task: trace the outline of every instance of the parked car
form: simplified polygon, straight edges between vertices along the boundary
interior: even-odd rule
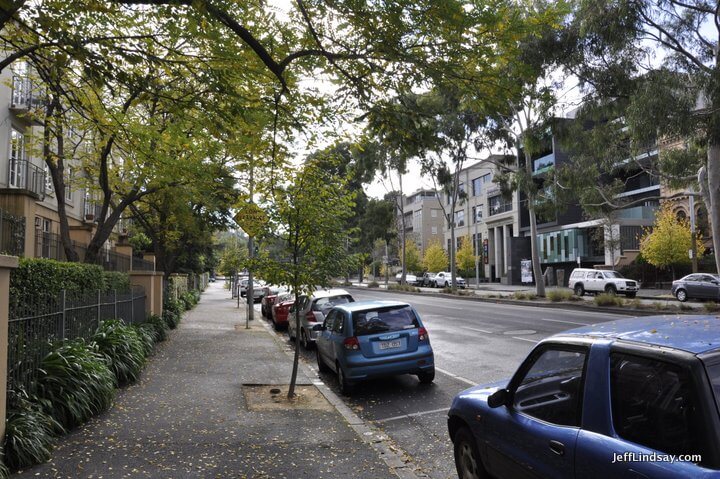
[[[288,327],[289,312],[295,302],[294,297],[289,292],[285,295],[282,295],[273,305],[271,319],[274,329],[278,331],[287,329]]]
[[[407,303],[395,301],[363,301],[334,306],[328,313],[323,323],[315,326],[315,330],[319,333],[317,340],[317,359],[318,367],[321,372],[334,371],[337,375],[342,394],[350,394],[354,385],[360,381],[376,377],[403,374],[416,374],[422,384],[432,383],[435,374],[434,357],[428,334],[417,312]]]
[[[586,268],[574,268],[570,276],[568,284],[569,288],[573,290],[576,295],[583,296],[586,292],[595,293],[605,293],[613,295],[622,294],[629,298],[634,298],[639,290],[639,282],[624,278],[619,272],[615,271],[590,269]]]
[[[655,316],[621,320],[584,327],[556,335],[539,342],[510,380],[471,388],[454,397],[448,418],[449,433],[453,443],[459,478],[497,477],[595,478],[719,478],[720,473],[720,322],[716,316]],[[689,460],[679,460],[678,455],[697,455]],[[668,455],[675,455],[675,462],[665,461]]]
[[[720,276],[701,273],[697,273],[688,275],[672,283],[671,293],[680,301],[683,302],[690,298],[703,299],[707,299],[716,301],[720,301]]]
[[[270,319],[272,315],[272,306],[277,300],[280,295],[289,291],[287,287],[281,286],[273,286],[267,285],[262,288],[261,311],[262,315],[267,318]]]
[[[420,282],[420,285],[424,287],[436,287],[435,279],[436,273],[428,272],[427,272],[423,274],[423,275]]]
[[[300,330],[298,331],[294,320],[295,306],[291,307],[289,313],[288,330],[288,334],[291,340],[299,338],[304,348],[309,349],[314,345],[316,334],[312,329],[315,325],[324,321],[325,315],[334,305],[346,303],[354,302],[353,297],[346,291],[342,289],[316,290],[311,296],[303,295],[298,298],[298,303],[297,307],[300,320]]]
[[[434,278],[435,287],[443,288],[444,287],[449,287],[452,285],[451,272],[438,272]],[[457,287],[465,289],[466,283],[464,279],[458,275],[456,275],[456,283]]]
[[[406,283],[409,284],[414,285],[418,284],[418,277],[415,275],[410,273],[406,273]],[[402,271],[395,276],[395,278],[398,284],[400,284],[401,283]]]
[[[253,279],[253,302],[255,303],[260,302],[265,294],[266,285],[263,281],[258,279]],[[240,282],[241,288],[241,297],[247,297],[249,302],[249,298],[247,293],[249,281],[247,280],[243,280]]]

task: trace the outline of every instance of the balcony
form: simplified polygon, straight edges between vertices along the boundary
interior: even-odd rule
[[[45,198],[45,186],[46,184],[45,173],[43,169],[33,164],[28,159],[10,158],[8,185],[10,188],[14,188],[27,191],[35,195],[41,200]]]
[[[632,219],[653,220],[655,219],[655,215],[657,208],[646,206],[637,206],[619,210],[616,216],[620,219]]]
[[[12,81],[12,91],[9,109],[17,114],[18,118],[26,120],[31,124],[40,125],[42,121],[38,114],[38,109],[46,105],[44,93],[26,76],[18,75],[14,75]]]

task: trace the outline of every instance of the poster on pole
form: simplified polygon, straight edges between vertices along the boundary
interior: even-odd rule
[[[533,281],[532,268],[532,264],[531,260],[521,260],[521,283],[532,283]]]

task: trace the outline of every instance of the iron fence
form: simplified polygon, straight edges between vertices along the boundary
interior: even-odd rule
[[[8,388],[22,387],[29,388],[37,376],[37,371],[42,360],[50,351],[54,342],[65,339],[91,338],[101,321],[115,318],[124,320],[127,324],[140,323],[146,321],[146,295],[143,287],[134,285],[131,290],[123,292],[114,291],[73,293],[62,291],[57,295],[46,296],[40,295],[29,304],[10,304],[10,314],[8,336]]]
[[[4,254],[18,256],[24,256],[25,231],[26,217],[12,215],[0,209],[0,254]]]

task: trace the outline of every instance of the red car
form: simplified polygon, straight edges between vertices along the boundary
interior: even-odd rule
[[[272,305],[272,315],[271,319],[273,326],[275,330],[284,330],[288,328],[289,312],[290,308],[294,305],[295,301],[293,298],[278,302]]]
[[[265,286],[263,289],[261,303],[261,312],[264,317],[268,319],[272,319],[272,306],[278,302],[278,298],[283,299],[287,296],[288,292],[287,288],[271,286]]]

